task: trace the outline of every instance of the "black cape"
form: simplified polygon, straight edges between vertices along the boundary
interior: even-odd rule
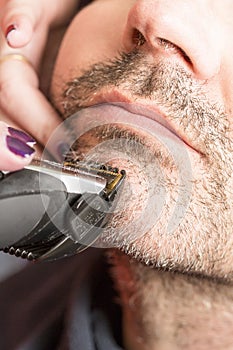
[[[107,265],[103,256],[103,250],[97,249],[90,249],[77,256],[50,263],[31,263],[21,271],[7,279],[0,284],[0,313],[1,317],[0,332],[0,349],[6,350],[122,350],[121,341],[121,311],[119,306],[115,303],[116,297],[109,274]]]

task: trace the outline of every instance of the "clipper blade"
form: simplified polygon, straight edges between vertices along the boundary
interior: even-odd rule
[[[111,201],[113,200],[117,192],[121,186],[123,182],[126,175],[126,170],[119,170],[118,168],[114,168],[110,166],[96,163],[74,162],[68,161],[63,163],[63,169],[66,171],[76,172],[79,171],[85,174],[90,174],[104,178],[106,181],[106,185],[103,191],[103,194],[106,200]]]

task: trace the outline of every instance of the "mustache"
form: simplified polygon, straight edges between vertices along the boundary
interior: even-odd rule
[[[192,131],[192,134],[203,146],[206,155],[217,157],[219,152],[219,159],[221,159],[221,154],[225,148],[232,149],[231,141],[226,136],[229,129],[229,123],[224,106],[208,99],[205,89],[205,82],[201,82],[195,79],[180,65],[165,61],[157,60],[156,62],[149,60],[145,53],[137,50],[128,53],[120,53],[119,56],[111,60],[94,64],[84,71],[82,75],[67,83],[62,98],[62,102],[65,118],[75,113],[82,108],[90,105],[94,95],[106,88],[110,89],[115,88],[124,91],[134,99],[141,98],[152,100],[165,111],[166,115],[188,134]]]
[[[191,110],[192,114],[199,115],[208,108],[210,112],[221,113],[223,112],[222,108],[207,100],[206,93],[202,87],[205,83],[201,84],[179,65],[161,61],[149,63],[145,53],[135,50],[129,53],[120,53],[119,56],[111,60],[94,64],[84,71],[82,75],[74,79],[66,84],[66,88],[63,94],[63,105],[66,112],[70,115],[70,111],[85,107],[92,95],[106,87],[119,87],[129,92],[136,99],[137,97],[155,99],[157,103],[161,102],[168,109],[178,110],[178,112],[184,112],[185,108]]]

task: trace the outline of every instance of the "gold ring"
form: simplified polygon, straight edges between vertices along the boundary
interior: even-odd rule
[[[0,59],[0,64],[6,61],[11,60],[16,60],[26,63],[33,68],[33,66],[31,62],[27,59],[28,58],[20,54],[9,54],[7,55],[1,56]]]

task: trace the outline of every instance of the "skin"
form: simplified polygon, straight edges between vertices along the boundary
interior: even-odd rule
[[[141,127],[145,121],[143,110],[138,114],[142,121],[127,125],[123,121],[115,126],[114,121],[121,109],[114,110],[109,107],[100,107],[100,116],[109,115],[109,122],[103,126],[103,121],[96,111],[90,113],[92,119],[101,120],[99,126],[80,133],[81,124],[74,120],[71,127],[81,137],[73,146],[72,159],[93,159],[124,168],[128,174],[124,192],[120,198],[122,208],[115,215],[100,243],[114,248],[109,250],[109,259],[113,266],[111,271],[120,295],[123,312],[123,327],[124,345],[127,350],[188,349],[233,349],[233,290],[232,185],[232,81],[233,71],[232,58],[233,6],[232,1],[204,0],[193,1],[127,0],[97,0],[77,15],[67,31],[58,56],[52,84],[54,103],[66,118],[81,108],[97,104],[119,102],[148,111],[156,111],[169,125],[176,134],[172,148],[161,137],[160,131]],[[151,224],[149,228],[139,228],[140,234],[135,237],[130,229],[142,211]],[[174,208],[181,210],[182,215],[168,228]],[[157,198],[161,198],[162,210],[155,215]],[[151,198],[156,200],[147,208]],[[179,152],[172,151],[180,145]],[[123,228],[121,232],[117,231],[117,227]],[[182,160],[177,163],[180,154]]]
[[[232,292],[232,182],[232,83],[233,68],[232,63],[232,1],[204,0],[191,1],[133,0],[97,0],[80,12],[69,28],[60,50],[53,77],[52,92],[55,105],[66,118],[81,108],[105,102],[122,102],[141,110],[137,117],[130,114],[120,107],[100,107],[100,118],[96,110],[90,113],[91,120],[99,120],[99,126],[82,132],[80,128],[87,124],[85,118],[83,125],[72,121],[72,129],[79,137],[69,157],[73,159],[92,159],[126,169],[127,177],[118,208],[104,235],[96,245],[110,247],[108,256],[112,267],[111,271],[120,296],[123,312],[123,329],[124,347],[129,350],[180,349],[233,349],[232,331],[233,327]],[[41,112],[36,124],[34,115],[33,124],[25,123],[24,128],[45,145],[54,127],[49,128],[41,122]],[[156,121],[148,125],[144,116],[149,111],[160,116],[179,137],[168,134],[169,142],[162,137]],[[20,126],[21,122],[8,112],[6,119]],[[114,123],[119,113],[128,123]],[[2,130],[6,134],[6,126],[1,124]],[[105,126],[101,119],[106,113]],[[53,123],[54,119],[51,114],[49,121]],[[174,212],[179,215],[172,220]],[[23,67],[16,67],[17,73]]]
[[[39,74],[43,66],[42,61],[49,31],[51,29],[58,31],[71,19],[76,10],[78,0],[69,0],[65,3],[60,0],[52,0],[49,7],[46,1],[34,2],[27,0],[0,0],[0,108],[0,119],[9,125],[25,130],[37,140],[38,144],[46,145],[51,134],[56,127],[61,123],[61,119],[59,115],[40,88]],[[1,153],[3,156],[0,162],[0,169],[17,170],[28,164],[32,157],[25,159],[11,155],[5,144],[6,125],[0,124],[1,140]],[[55,159],[59,159],[58,144],[64,141],[62,135],[58,135],[57,142],[49,150]],[[7,55],[19,54],[24,56],[26,60],[18,60]],[[57,48],[53,40],[53,53],[49,52],[51,61]],[[14,25],[15,30],[10,31],[7,36],[8,27]],[[47,75],[47,84],[50,81],[48,73]],[[4,57],[9,57],[5,61]],[[39,146],[37,150],[39,155]]]

